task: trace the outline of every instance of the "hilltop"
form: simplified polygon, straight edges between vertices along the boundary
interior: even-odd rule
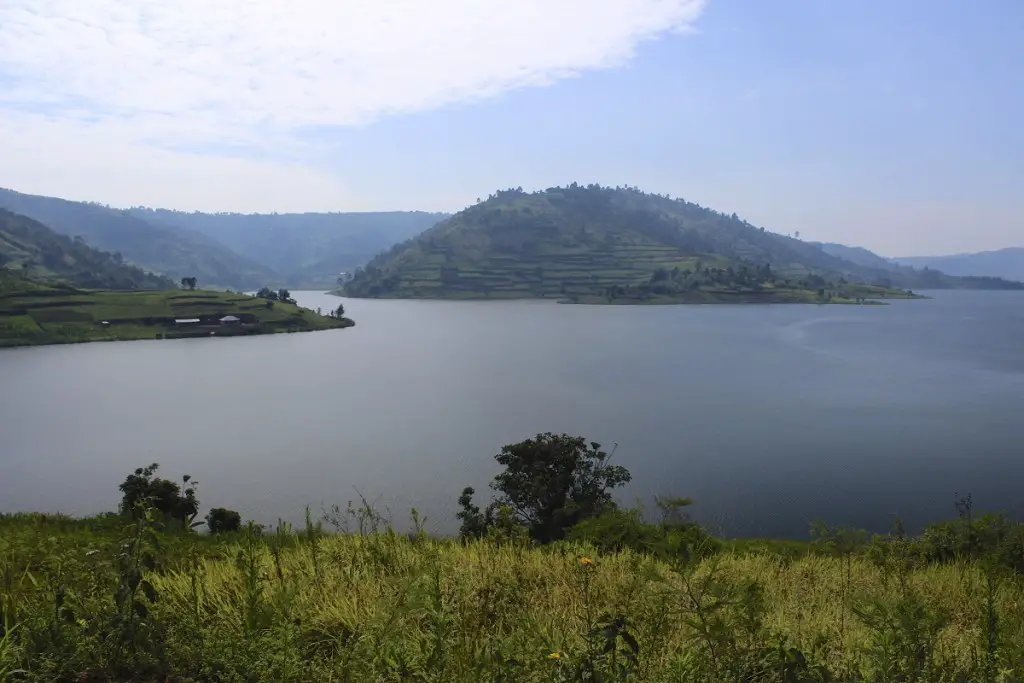
[[[151,274],[125,262],[119,253],[112,254],[90,248],[81,240],[59,234],[31,218],[0,209],[0,267],[24,277],[43,280],[59,280],[75,286],[121,290],[174,288],[174,283],[167,278]]]
[[[572,185],[528,194],[520,189],[503,191],[451,217],[416,237],[376,257],[342,289],[346,295],[356,297],[430,298],[546,298],[595,303],[840,302],[910,295],[906,289],[967,286],[941,273],[867,267],[827,253],[820,246],[766,231],[743,220],[679,199],[644,193],[636,189]],[[1016,288],[1014,283],[991,281],[992,288]]]

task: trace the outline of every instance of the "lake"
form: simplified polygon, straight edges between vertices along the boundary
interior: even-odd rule
[[[485,493],[501,446],[546,431],[575,433],[603,443],[634,476],[623,501],[669,492],[695,498],[694,516],[727,534],[805,536],[812,519],[885,531],[894,513],[913,526],[954,515],[954,494],[972,493],[976,509],[998,508],[1024,517],[1024,293],[940,291],[933,300],[896,302],[889,306],[702,306],[614,307],[567,306],[548,302],[451,302],[341,300],[318,292],[295,292],[299,304],[327,311],[343,301],[355,329],[246,338],[104,343],[0,350],[0,511],[34,510],[86,514],[116,508],[119,484],[132,469],[159,461],[163,476],[194,475],[203,507],[226,506],[261,522],[302,519],[304,508],[344,504],[361,493],[405,526],[412,506],[427,516],[429,530],[453,532],[456,497],[467,484]]]

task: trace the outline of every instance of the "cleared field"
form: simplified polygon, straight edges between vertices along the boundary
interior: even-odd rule
[[[245,335],[318,330],[347,327],[353,324],[351,320],[326,317],[291,303],[273,302],[247,295],[227,292],[166,290],[160,291],[119,291],[81,290],[68,287],[38,285],[16,287],[10,283],[0,290],[0,346],[10,346],[97,341]],[[240,320],[236,324],[220,324],[220,318],[232,315]],[[183,319],[199,319],[199,323],[175,323]]]

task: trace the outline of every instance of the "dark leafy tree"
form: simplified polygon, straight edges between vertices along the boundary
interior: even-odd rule
[[[183,277],[180,282],[183,288],[187,288],[190,290],[195,290],[197,283],[197,278],[193,277]]]
[[[234,532],[239,530],[241,526],[241,515],[236,511],[223,508],[213,508],[208,513],[205,518],[208,527],[211,534]]]
[[[278,300],[279,297],[278,292],[273,290],[265,286],[258,290],[256,295],[257,297],[265,299],[272,301]]]
[[[147,467],[136,469],[119,487],[123,495],[120,507],[121,514],[133,516],[138,509],[137,503],[146,502],[163,515],[165,521],[173,521],[188,529],[198,513],[199,502],[196,496],[195,485],[189,474],[184,476],[181,485],[169,480],[154,476],[160,465],[153,463]]]
[[[629,482],[632,476],[624,467],[610,464],[611,455],[601,450],[600,444],[564,434],[543,433],[522,442],[504,446],[494,459],[505,468],[493,481],[490,487],[499,493],[494,503],[498,508],[508,507],[517,521],[528,527],[532,538],[540,542],[550,542],[564,537],[566,530],[582,520],[615,508],[611,493],[613,489]],[[475,508],[471,501],[472,491],[464,491],[460,503],[470,518]]]
[[[289,290],[282,288],[277,291],[277,299],[283,302],[293,302]]]
[[[488,526],[485,514],[478,506],[474,504],[472,499],[475,492],[472,487],[466,487],[458,499],[460,510],[456,515],[460,522],[460,536],[464,538],[479,538],[485,535]]]

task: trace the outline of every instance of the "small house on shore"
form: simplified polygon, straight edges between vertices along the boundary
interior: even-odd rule
[[[219,319],[219,323],[222,325],[237,325],[241,323],[241,319],[233,315],[227,315]]]

